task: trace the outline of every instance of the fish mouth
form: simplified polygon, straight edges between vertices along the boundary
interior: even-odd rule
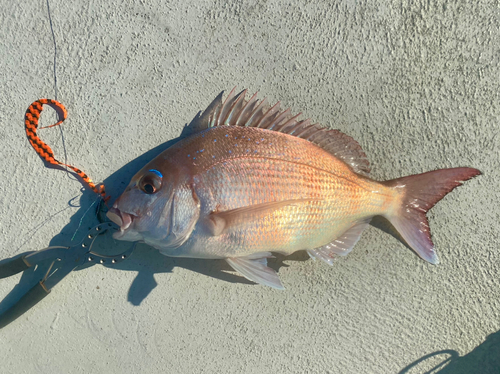
[[[114,207],[109,209],[106,215],[109,219],[120,227],[120,231],[112,235],[117,239],[123,236],[125,232],[131,225],[137,217],[133,214],[124,212]]]

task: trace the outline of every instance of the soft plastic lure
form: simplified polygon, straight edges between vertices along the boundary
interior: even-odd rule
[[[50,293],[52,288],[76,268],[90,263],[97,264],[106,264],[106,266],[113,266],[129,258],[134,249],[135,244],[125,251],[119,254],[110,256],[97,253],[92,250],[93,245],[97,237],[110,230],[116,229],[116,225],[110,222],[103,222],[88,231],[82,242],[71,247],[67,246],[52,246],[39,251],[32,251],[6,259],[0,260],[0,279],[9,277],[13,275],[30,269],[34,272],[47,270],[42,279],[31,288],[14,303],[0,314],[0,329],[4,327],[27,311]],[[41,158],[51,165],[65,166],[72,170],[81,180],[106,201],[110,198],[105,196],[105,190],[103,184],[95,185],[86,173],[75,167],[61,162],[56,159],[54,153],[50,147],[38,137],[37,132],[38,128],[48,128],[60,125],[67,117],[67,112],[64,106],[57,101],[49,99],[39,99],[30,105],[25,115],[25,130],[30,143]],[[39,127],[39,119],[44,105],[49,105],[57,111],[59,116],[59,121],[51,126]]]
[[[65,166],[73,171],[86,184],[97,194],[101,196],[106,201],[110,198],[106,196],[104,185],[102,184],[97,185],[92,182],[88,175],[81,170],[73,166],[61,162],[56,159],[53,151],[46,143],[41,140],[37,134],[39,118],[43,109],[43,105],[51,105],[58,113],[60,118],[58,122],[50,126],[40,127],[40,129],[54,127],[60,125],[67,117],[67,111],[63,104],[55,100],[47,99],[39,99],[30,105],[26,112],[25,119],[25,128],[26,134],[30,143],[39,156],[49,164],[61,166]]]

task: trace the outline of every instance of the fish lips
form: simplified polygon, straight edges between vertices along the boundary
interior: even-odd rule
[[[120,227],[120,231],[115,233],[113,236],[116,239],[120,239],[124,235],[126,230],[131,226],[136,216],[132,214],[124,212],[114,207],[109,209],[106,215],[109,219]]]

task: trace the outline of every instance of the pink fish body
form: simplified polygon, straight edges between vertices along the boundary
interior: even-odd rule
[[[203,130],[172,146],[150,162],[133,177],[128,187],[108,212],[108,217],[122,228],[115,235],[115,239],[146,242],[168,256],[214,259],[225,259],[236,270],[250,280],[276,288],[283,288],[277,274],[267,266],[267,258],[274,252],[288,254],[305,249],[312,258],[318,258],[331,265],[335,256],[349,254],[372,217],[380,215],[388,219],[420,257],[432,263],[438,263],[425,214],[441,198],[464,181],[481,173],[475,168],[445,169],[379,183],[369,178],[369,163],[357,141],[337,130],[330,130],[291,115],[289,110],[281,111],[278,104],[270,108],[265,99],[259,102],[255,95],[246,101],[245,92],[235,95],[233,90],[223,104],[220,94],[198,120]]]

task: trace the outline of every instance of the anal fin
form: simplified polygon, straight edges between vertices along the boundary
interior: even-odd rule
[[[283,290],[284,288],[276,272],[267,266],[267,258],[273,257],[270,252],[264,252],[245,257],[240,257],[226,258],[227,263],[235,270],[245,277],[247,279],[251,281],[277,289]]]
[[[351,252],[355,245],[359,240],[362,233],[369,223],[371,219],[368,219],[357,222],[339,237],[330,243],[319,248],[307,250],[309,256],[313,259],[319,259],[325,262],[331,266],[333,265],[333,261],[336,255],[344,256]]]

